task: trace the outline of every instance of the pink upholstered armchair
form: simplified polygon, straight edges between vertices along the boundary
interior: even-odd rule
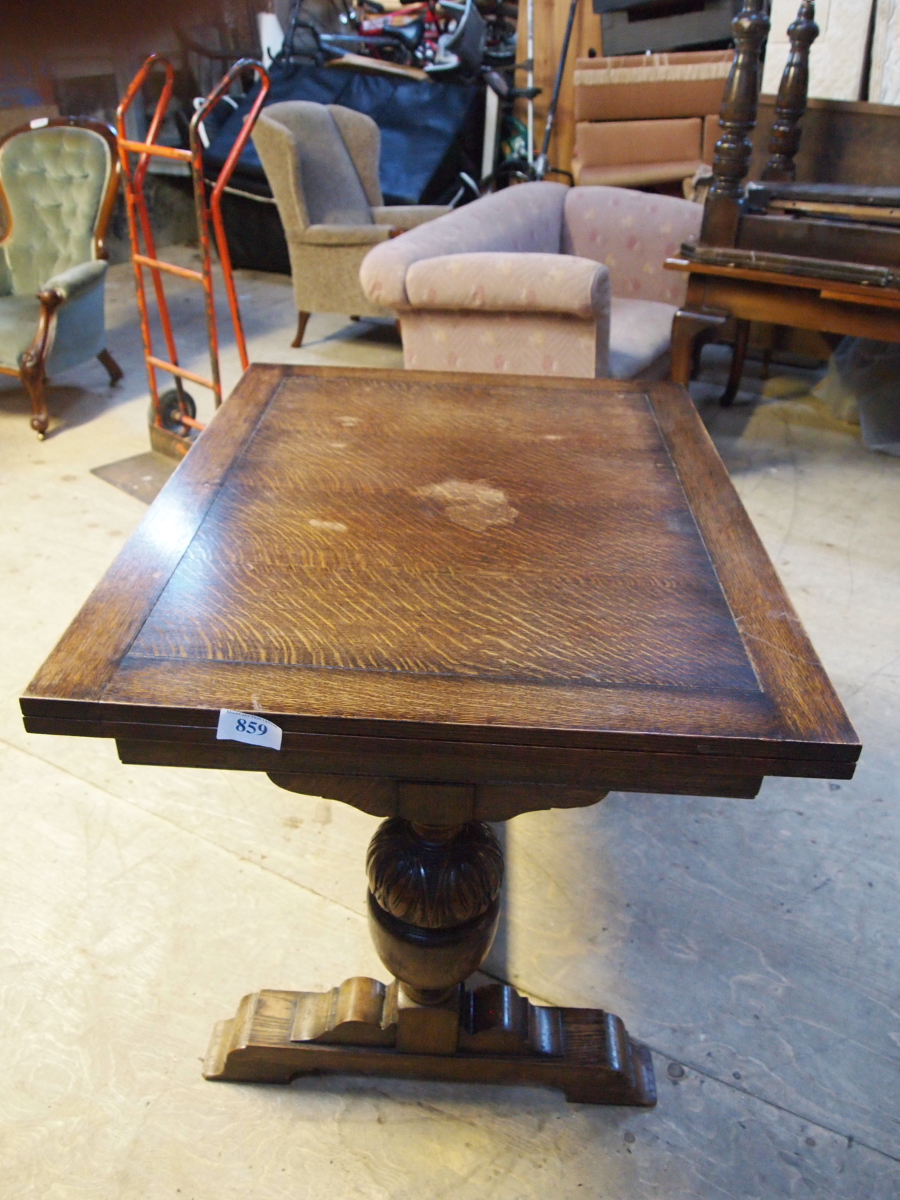
[[[406,368],[585,377],[661,377],[666,373],[673,315],[684,299],[685,277],[663,270],[663,259],[677,251],[682,241],[699,232],[703,207],[680,199],[610,187],[574,187],[544,182],[515,186],[476,201],[374,248],[363,261],[359,277],[370,302],[399,311]]]

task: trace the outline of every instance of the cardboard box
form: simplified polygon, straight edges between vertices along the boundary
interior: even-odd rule
[[[685,119],[599,122],[583,122],[576,125],[575,152],[580,162],[586,166],[610,166],[622,164],[645,164],[679,160],[701,161],[702,122],[699,117]]]
[[[575,121],[580,121],[702,117],[719,110],[733,59],[733,51],[714,51],[577,59],[575,69]]]

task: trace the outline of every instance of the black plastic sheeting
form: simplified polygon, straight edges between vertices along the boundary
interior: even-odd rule
[[[270,70],[271,87],[266,105],[287,100],[305,100],[328,104],[337,104],[372,116],[381,131],[380,183],[386,204],[419,204],[431,181],[461,133],[478,90],[475,85],[412,80],[346,69],[274,63]],[[215,172],[224,163],[256,94],[255,88],[231,113],[216,132],[203,159]],[[233,182],[234,186],[249,185],[254,180],[264,184],[265,176],[251,139],[243,150]],[[227,105],[219,105],[213,119],[227,112]]]

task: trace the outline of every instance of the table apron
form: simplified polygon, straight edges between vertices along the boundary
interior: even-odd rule
[[[891,310],[877,304],[871,305],[827,299],[809,289],[702,275],[691,273],[684,308],[691,310],[723,310],[736,318],[895,342],[900,341],[900,310]],[[827,288],[827,281],[823,281],[823,289]]]

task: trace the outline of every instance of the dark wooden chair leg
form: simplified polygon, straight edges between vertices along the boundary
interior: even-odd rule
[[[21,356],[19,370],[21,380],[29,395],[33,411],[31,426],[42,440],[50,423],[45,401],[46,372],[45,366],[50,344],[50,334],[56,310],[63,301],[63,294],[51,289],[38,293],[41,309],[37,333],[32,343]]]
[[[795,158],[799,148],[801,135],[800,122],[806,109],[809,78],[809,59],[811,46],[820,33],[814,19],[814,3],[810,0],[802,0],[796,20],[787,28],[791,48],[776,97],[775,118],[769,142],[769,157],[761,176],[764,181],[793,181],[796,177]]]
[[[45,401],[46,376],[44,374],[42,357],[39,361],[27,361],[27,353],[21,361],[20,370],[20,378],[28,393],[31,402],[33,413],[30,424],[37,433],[40,439],[44,439],[49,423],[49,416]]]
[[[725,390],[720,398],[720,406],[725,407],[730,407],[739,389],[749,338],[751,324],[749,320],[735,320],[736,327],[732,361],[728,379]]]
[[[110,385],[114,385],[122,379],[124,374],[119,365],[107,349],[103,349],[97,356],[98,359],[104,367],[109,375]]]
[[[307,312],[299,312],[297,330],[295,337],[291,344],[293,348],[297,348],[301,347],[307,323],[311,314]]]
[[[735,55],[723,96],[719,124],[721,135],[715,145],[713,164],[713,180],[704,208],[700,242],[713,246],[734,246],[741,217],[742,186],[749,169],[752,152],[750,137],[756,123],[761,70],[760,53],[769,31],[766,0],[745,0],[741,10],[732,23]]]

